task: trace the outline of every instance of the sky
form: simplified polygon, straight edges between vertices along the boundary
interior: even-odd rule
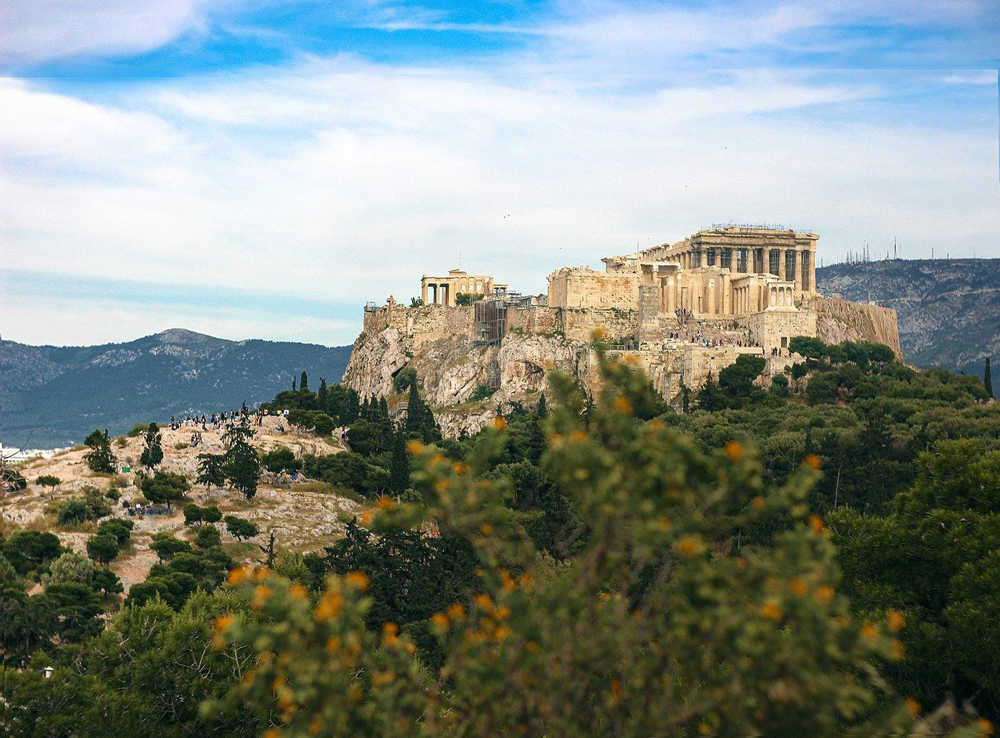
[[[717,223],[767,223],[820,233],[818,260],[829,265],[865,248],[883,258],[897,244],[902,257],[1000,257],[1000,85],[1000,2],[990,0],[784,0],[748,2],[533,0],[395,2],[384,0],[0,0],[0,337],[32,344],[79,345],[125,341],[177,326],[229,339],[259,338],[345,345],[358,336],[364,303],[419,296],[421,276],[457,268],[494,276],[522,293],[544,293],[547,275],[561,266],[600,265],[600,258],[682,238]]]

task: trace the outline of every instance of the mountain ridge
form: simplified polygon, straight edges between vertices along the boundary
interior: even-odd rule
[[[846,299],[856,301],[873,300],[897,311],[901,346],[907,362],[921,368],[940,367],[981,376],[986,357],[1000,356],[1000,259],[896,260],[831,265],[817,269],[817,287],[824,295],[839,294]]]
[[[211,413],[269,399],[286,387],[305,369],[316,384],[322,376],[331,382],[340,380],[352,347],[329,347],[311,344],[250,339],[239,341],[221,339],[177,327],[127,342],[75,347],[37,346],[0,340],[0,440],[9,445],[28,444],[37,447],[71,446],[96,426],[120,435],[137,422],[166,419],[173,415]]]

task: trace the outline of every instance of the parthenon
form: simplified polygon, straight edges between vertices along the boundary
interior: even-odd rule
[[[470,275],[461,269],[451,269],[447,276],[439,277],[424,275],[421,280],[421,297],[423,304],[438,304],[448,306],[455,306],[457,295],[466,294],[478,298],[490,296],[505,296],[507,292],[507,284],[497,284],[492,276],[484,275]]]
[[[725,226],[701,231],[677,243],[659,245],[638,252],[604,258],[605,272],[599,272],[585,267],[560,269],[549,276],[549,306],[569,308],[608,308],[652,310],[669,316],[683,311],[694,316],[736,316],[771,310],[796,310],[796,304],[802,297],[815,295],[815,252],[819,235],[763,226]]]

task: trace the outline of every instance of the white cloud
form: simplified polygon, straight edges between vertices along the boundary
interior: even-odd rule
[[[4,42],[0,47],[0,65],[36,63],[56,58],[140,53],[158,48],[174,40],[186,32],[206,29],[205,13],[211,6],[228,5],[230,0],[0,0],[0,20]]]
[[[875,245],[898,236],[913,257],[947,241],[999,257],[995,127],[963,119],[960,126],[844,122],[842,111],[890,93],[878,83],[817,82],[801,74],[747,71],[692,80],[688,85],[625,93],[546,75],[499,79],[478,71],[379,66],[341,58],[310,61],[293,70],[152,83],[99,104],[44,90],[39,84],[13,81],[0,86],[0,146],[6,158],[0,173],[0,235],[7,268],[237,289],[275,291],[357,304],[394,294],[398,300],[417,294],[419,275],[462,266],[491,273],[524,291],[542,291],[551,269],[683,236],[717,221],[775,221],[821,233],[821,253],[828,261],[867,240]],[[269,335],[328,343],[349,342],[354,329],[316,321],[157,306],[152,312],[20,303],[4,309],[0,331],[16,321],[52,341],[114,330],[132,335],[177,325],[228,336]]]

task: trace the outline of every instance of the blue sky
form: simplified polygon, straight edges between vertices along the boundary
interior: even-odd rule
[[[524,292],[543,292],[547,273],[563,265],[599,264],[599,257],[678,238],[716,222],[775,222],[820,233],[820,258],[829,263],[867,244],[882,254],[897,240],[904,256],[1000,256],[997,69],[1000,52],[1000,5],[994,0],[814,0],[810,2],[436,2],[212,0],[0,0],[0,335],[29,343],[80,344],[125,340],[174,326],[231,338],[255,337],[343,344],[354,340],[365,301],[417,295],[420,275],[456,267],[493,274]]]

